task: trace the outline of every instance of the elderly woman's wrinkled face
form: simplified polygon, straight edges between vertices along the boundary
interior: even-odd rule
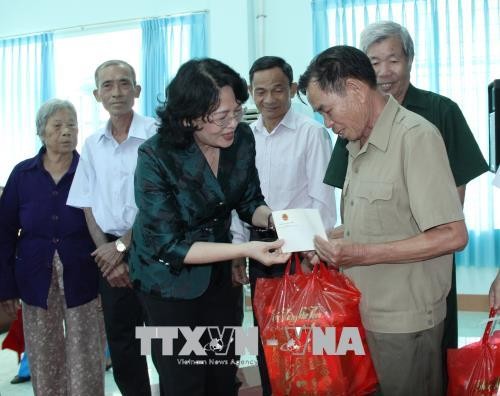
[[[233,89],[228,86],[224,86],[220,91],[220,103],[218,107],[208,118],[208,122],[198,121],[202,129],[194,132],[194,138],[199,146],[208,146],[218,148],[225,148],[231,146],[234,140],[234,132],[239,122],[241,121],[243,113],[242,105],[236,100]]]
[[[48,151],[58,154],[62,154],[71,152],[76,148],[77,142],[78,127],[76,115],[70,109],[62,109],[57,111],[51,116],[48,119],[45,128],[44,133],[41,138]]]

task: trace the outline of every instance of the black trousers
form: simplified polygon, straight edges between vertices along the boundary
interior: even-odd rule
[[[457,316],[458,312],[457,301],[456,272],[455,255],[453,255],[452,276],[451,288],[447,297],[447,312],[444,323],[444,332],[442,345],[443,361],[444,385],[446,390],[448,380],[447,371],[447,349],[458,347],[458,320]]]
[[[136,292],[132,289],[126,288],[111,287],[107,281],[101,275],[99,285],[104,317],[106,335],[112,363],[114,380],[123,396],[151,396],[151,391],[146,358],[140,354],[140,340],[135,338],[135,326],[142,326],[145,322],[145,313]],[[112,240],[113,235],[107,238]]]
[[[151,392],[146,357],[140,354],[140,341],[135,336],[135,327],[144,325],[144,311],[136,293],[133,289],[111,287],[107,281],[101,277],[100,282],[100,291],[107,339],[112,363],[114,380],[123,396],[150,396]]]
[[[234,342],[226,355],[218,356],[205,348],[207,356],[180,356],[179,352],[185,344],[185,339],[179,330],[178,338],[173,340],[173,355],[163,355],[161,340],[153,340],[151,346],[153,360],[159,375],[164,396],[237,396],[239,386],[236,380],[237,362],[239,358],[235,355]],[[241,287],[232,287],[230,263],[217,263],[212,266],[212,276],[207,290],[199,297],[188,300],[156,297],[143,292],[139,292],[140,299],[145,307],[149,326],[188,326],[192,329],[197,326],[241,326]],[[209,344],[211,340],[206,333],[200,339],[200,343],[204,348]]]

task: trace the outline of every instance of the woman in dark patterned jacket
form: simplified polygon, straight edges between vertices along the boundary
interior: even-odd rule
[[[232,244],[230,235],[231,211],[235,209],[242,220],[257,227],[267,227],[271,211],[264,201],[255,164],[255,142],[249,127],[240,122],[243,114],[242,104],[248,99],[247,85],[244,80],[228,66],[214,59],[190,60],[182,66],[166,90],[166,102],[157,110],[161,121],[157,134],[140,146],[135,177],[135,196],[139,211],[135,220],[129,261],[131,278],[145,306],[150,326],[239,326],[238,309],[238,294],[232,290],[231,273],[231,258],[250,257],[269,265],[283,263],[289,256],[278,251],[283,242],[252,242],[238,245]],[[181,337],[173,342],[173,353],[162,352],[160,341],[152,344],[152,353],[165,395],[236,395],[235,380],[237,358],[233,346],[227,354],[222,356],[209,351],[206,356],[197,356],[194,364],[183,364],[188,356],[178,356],[185,341]],[[208,345],[212,339],[204,332],[200,339],[201,346]]]

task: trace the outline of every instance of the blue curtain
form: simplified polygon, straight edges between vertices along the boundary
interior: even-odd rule
[[[54,96],[53,37],[51,33],[39,35],[0,40],[0,97],[4,99],[0,103],[0,139],[3,147],[8,147],[8,150],[4,150],[0,164],[0,185],[4,185],[14,165],[21,159],[34,156],[40,145],[36,132],[35,123],[36,113],[42,103]]]
[[[169,81],[175,74],[180,65],[191,58],[207,56],[206,19],[206,12],[188,15],[147,20],[141,23],[142,34],[143,64],[143,75],[141,79],[144,85],[142,93],[143,101],[143,114],[150,116],[155,116],[155,110],[159,103],[165,100],[164,91]]]
[[[412,82],[415,86],[442,94],[449,97],[459,104],[486,159],[488,151],[488,118],[487,87],[490,82],[500,77],[500,4],[498,0],[312,0],[313,28],[313,47],[315,54],[333,45],[359,45],[360,34],[367,24],[383,20],[392,20],[406,27],[415,42],[415,57],[412,68]],[[494,207],[494,196],[500,193],[492,190],[492,173],[487,173],[468,183],[464,211],[469,233],[470,242],[465,250],[456,256],[456,264],[466,266],[500,266],[500,206]]]
[[[312,1],[313,29],[313,44],[314,54],[318,54],[323,50],[331,46],[328,38],[329,36],[329,28],[327,10],[329,6],[327,0],[319,0],[315,1]]]
[[[198,14],[195,14],[189,17],[190,29],[191,33],[190,50],[190,58],[198,58],[207,56],[207,48],[206,25],[206,13],[202,13]]]

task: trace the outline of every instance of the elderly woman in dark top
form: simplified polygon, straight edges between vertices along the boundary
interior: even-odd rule
[[[87,228],[83,211],[66,205],[66,200],[79,157],[75,150],[78,130],[76,110],[70,102],[53,99],[40,106],[36,119],[37,133],[44,144],[37,155],[18,164],[12,171],[0,200],[0,300],[3,307],[13,315],[21,298],[22,303],[24,334],[32,372],[32,383],[35,395],[104,395],[104,358],[101,334],[102,318],[98,308],[98,270],[90,254],[95,248]]]
[[[249,256],[268,265],[285,262],[288,257],[279,250],[283,242],[254,242],[238,245],[230,244],[231,209],[236,209],[242,220],[259,227],[266,227],[271,210],[265,205],[255,164],[255,144],[249,127],[241,121],[243,112],[242,105],[248,97],[246,82],[233,70],[215,59],[190,60],[182,66],[166,90],[166,102],[157,112],[161,122],[158,133],[140,147],[135,177],[135,198],[139,210],[134,224],[129,262],[131,278],[145,306],[150,326],[239,326],[237,293],[232,290],[231,271],[231,259]],[[164,395],[236,395],[235,378],[237,362],[233,347],[225,356],[218,356],[209,351],[207,356],[196,356],[197,364],[183,364],[178,354],[185,340],[180,336],[173,343],[173,355],[163,354],[161,343],[152,343],[153,360],[158,370]],[[213,339],[204,332],[199,341],[201,345],[208,345]]]

